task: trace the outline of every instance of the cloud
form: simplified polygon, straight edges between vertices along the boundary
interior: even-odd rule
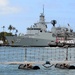
[[[12,4],[8,1],[10,0],[0,0],[0,14],[8,14],[17,13],[21,10],[19,9],[21,8],[14,6],[9,5]]]

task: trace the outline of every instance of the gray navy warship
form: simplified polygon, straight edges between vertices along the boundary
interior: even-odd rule
[[[74,43],[75,39],[75,32],[73,32],[73,31],[70,27],[68,23],[68,27],[59,27],[61,26],[57,27],[55,26],[56,22],[56,20],[52,20],[51,22],[45,22],[44,10],[43,9],[43,13],[41,13],[40,17],[38,18],[40,18],[39,21],[39,22],[33,24],[35,25],[31,25],[33,26],[27,28],[27,33],[24,35],[19,35],[15,36],[17,35],[11,36],[6,36],[6,38],[10,46],[26,46],[30,47],[34,46],[39,47],[43,47],[52,46],[50,45],[54,46],[60,43],[63,44],[62,42],[64,42],[64,41],[70,44],[71,43],[75,44]],[[51,31],[47,31],[47,24],[48,24],[51,23],[52,25]]]

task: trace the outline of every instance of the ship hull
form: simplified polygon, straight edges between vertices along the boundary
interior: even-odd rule
[[[52,41],[52,43],[51,40],[45,39],[33,38],[23,37],[11,36],[7,36],[6,39],[7,39],[10,46],[17,46],[15,47],[20,46],[33,47],[45,47],[49,46],[50,41],[51,43],[53,46],[57,44],[56,43]]]

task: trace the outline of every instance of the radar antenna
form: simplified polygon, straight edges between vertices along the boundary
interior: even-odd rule
[[[54,27],[57,22],[56,20],[52,20],[51,23]]]

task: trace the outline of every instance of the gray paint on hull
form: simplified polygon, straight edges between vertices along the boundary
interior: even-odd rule
[[[48,46],[48,44],[52,41],[50,40],[42,39],[32,38],[28,38],[24,37],[26,38],[21,37],[11,36],[12,37],[7,37],[5,38],[9,39],[9,44],[13,46]],[[52,42],[52,44],[55,44],[55,42]],[[13,43],[12,43],[13,40],[15,42]],[[12,40],[12,41],[11,41],[11,40]]]

